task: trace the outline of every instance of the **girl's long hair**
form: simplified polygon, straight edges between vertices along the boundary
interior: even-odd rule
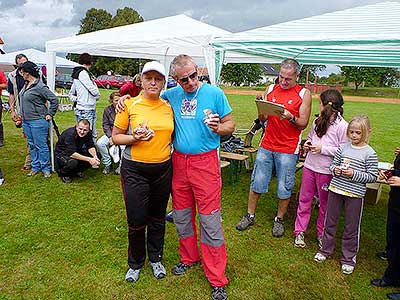
[[[326,134],[328,128],[335,122],[337,118],[343,116],[343,102],[344,104],[343,98],[340,92],[334,89],[329,89],[320,94],[320,98],[321,102],[324,107],[319,116],[316,120],[315,132],[319,138]]]

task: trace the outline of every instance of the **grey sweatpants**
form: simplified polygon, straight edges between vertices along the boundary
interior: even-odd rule
[[[344,208],[345,224],[342,239],[342,251],[341,264],[345,264],[355,266],[357,254],[359,249],[360,228],[364,199],[362,198],[355,198],[342,195],[329,191],[328,202],[325,219],[322,247],[318,252],[327,257],[333,254],[335,246],[335,237],[340,217],[342,205]]]

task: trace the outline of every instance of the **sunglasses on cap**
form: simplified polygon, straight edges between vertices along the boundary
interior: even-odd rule
[[[189,81],[189,77],[191,80],[195,80],[193,79],[197,78],[198,73],[196,72],[198,71],[194,71],[194,72],[186,77],[184,77],[177,80],[184,84],[187,84]]]

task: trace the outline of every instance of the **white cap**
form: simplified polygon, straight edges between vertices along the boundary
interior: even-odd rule
[[[155,71],[161,74],[165,77],[166,76],[166,72],[164,66],[158,62],[156,61],[149,61],[151,62],[147,62],[144,66],[141,73],[142,75],[150,71]]]

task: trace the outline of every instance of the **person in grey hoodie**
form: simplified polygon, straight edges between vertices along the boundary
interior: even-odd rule
[[[79,58],[78,63],[82,65],[74,68],[72,73],[73,83],[69,95],[71,101],[76,102],[75,114],[77,122],[83,119],[89,120],[94,142],[97,136],[96,125],[96,102],[100,97],[100,93],[96,84],[91,79],[89,74],[89,70],[92,64],[92,56],[87,53],[82,53]]]
[[[32,170],[27,174],[30,178],[42,171],[45,178],[51,177],[50,154],[48,144],[48,133],[51,121],[57,110],[59,104],[58,99],[40,79],[39,67],[32,62],[26,61],[18,70],[26,82],[20,94],[20,100],[23,131],[26,135],[32,159]]]

